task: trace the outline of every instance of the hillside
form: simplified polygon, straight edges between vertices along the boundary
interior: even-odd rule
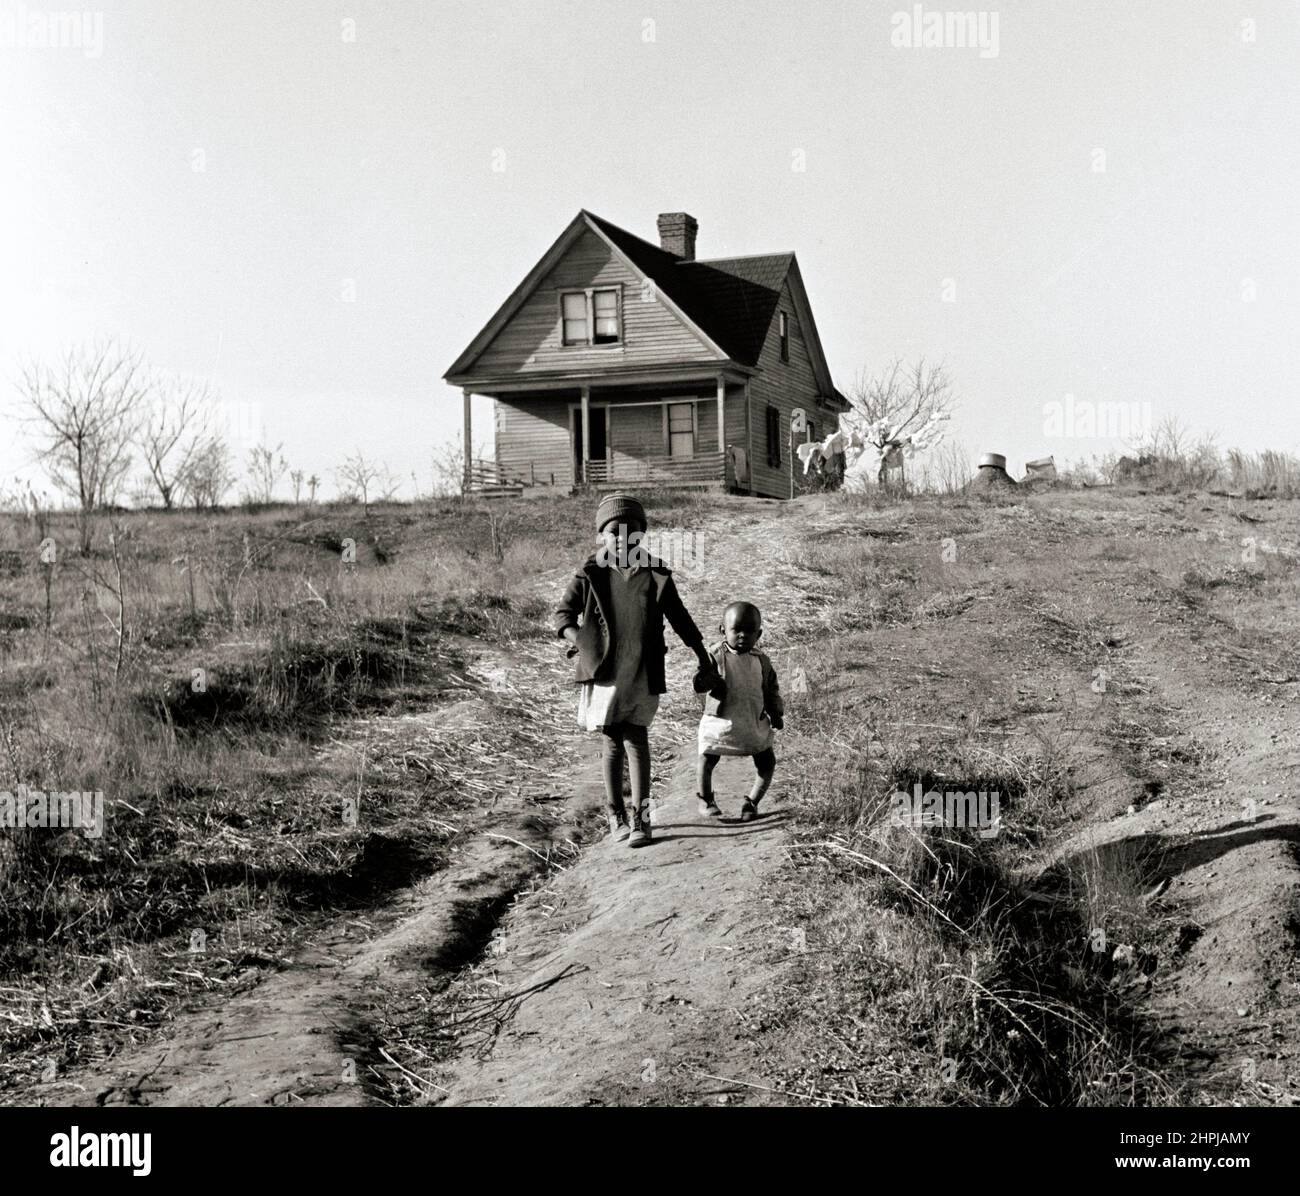
[[[635,854],[604,838],[595,739],[575,730],[567,663],[544,623],[567,575],[591,544],[589,503],[576,499],[408,509],[124,517],[117,557],[61,566],[48,634],[43,574],[30,564],[38,529],[6,527],[4,683],[8,784],[103,788],[110,812],[104,839],[18,835],[5,862],[4,1098],[12,1103],[439,1103],[1288,1104],[1300,1101],[1297,873],[1300,658],[1295,621],[1300,514],[1294,502],[1098,489],[875,505],[838,494],[780,502],[647,498],[657,525],[691,531],[694,556],[676,574],[688,606],[703,629],[737,596],[758,602],[789,710],[773,790],[757,823],[735,819],[748,763],[724,760],[716,776],[724,822],[694,814],[692,656],[670,640],[669,691],[653,729],[656,844]],[[889,825],[895,792],[914,788],[998,793],[998,833]],[[119,671],[111,580],[128,596]]]

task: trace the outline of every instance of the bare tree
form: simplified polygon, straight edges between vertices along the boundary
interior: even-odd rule
[[[305,472],[302,468],[290,471],[290,476],[293,492],[293,501],[295,505],[300,503],[302,487],[305,479]]]
[[[90,513],[114,500],[129,469],[136,429],[150,383],[137,353],[108,339],[85,347],[68,349],[58,364],[29,363],[23,370],[18,384],[41,459],[56,487],[76,500],[80,511],[81,546],[83,553],[89,551],[91,530]]]
[[[854,410],[842,422],[860,433],[871,449],[879,453],[878,482],[884,483],[886,458],[891,450],[910,448],[919,450],[936,441],[936,429],[950,416],[955,404],[951,380],[943,364],[929,365],[923,357],[907,367],[899,357],[875,375],[859,374],[848,396]]]
[[[234,483],[234,477],[229,449],[220,435],[212,434],[204,438],[197,447],[179,481],[180,489],[186,500],[195,510],[210,509],[219,505]]]
[[[392,498],[400,486],[400,479],[394,479],[386,467],[366,460],[362,452],[358,451],[334,471],[341,490],[356,492],[363,506],[364,515],[368,516],[372,494],[375,501],[386,501]]]
[[[153,388],[153,401],[139,428],[137,442],[144,457],[151,481],[166,509],[172,509],[193,463],[208,443],[211,420],[211,397],[206,383],[173,379],[157,383]]]
[[[274,493],[276,487],[288,469],[288,463],[282,453],[283,444],[279,443],[273,450],[263,445],[256,446],[250,450],[248,458],[248,469],[251,487],[246,497],[247,501],[266,504],[273,501]]]
[[[308,488],[308,505],[314,505],[318,488],[320,484],[320,478],[314,473],[305,481]]]
[[[463,490],[465,474],[463,444],[458,438],[434,447],[431,454],[432,494],[436,496],[460,496]],[[474,455],[476,459],[485,457],[487,453],[486,444],[480,443],[474,447]]]

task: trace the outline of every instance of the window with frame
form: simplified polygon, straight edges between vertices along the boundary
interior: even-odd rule
[[[620,338],[618,303],[618,293],[613,290],[594,291],[592,296],[595,345],[617,343]]]
[[[789,362],[790,358],[789,353],[789,330],[788,317],[785,312],[780,312],[779,320],[780,359],[784,362]]]
[[[676,403],[667,405],[667,427],[669,455],[673,457],[695,455],[695,403]]]
[[[777,407],[768,405],[765,413],[766,423],[766,434],[767,462],[770,467],[779,467],[781,463],[781,450],[782,428],[781,414]]]
[[[586,344],[588,339],[587,306],[587,298],[585,293],[566,293],[562,297],[563,343],[567,345],[577,345]]]
[[[569,346],[605,345],[620,343],[621,339],[621,316],[619,291],[615,288],[567,292],[561,294],[562,345]]]

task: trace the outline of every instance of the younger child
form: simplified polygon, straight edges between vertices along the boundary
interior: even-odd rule
[[[604,735],[603,776],[611,835],[639,848],[650,842],[650,763],[647,731],[657,711],[660,694],[666,693],[664,619],[695,654],[699,663],[696,684],[708,688],[718,681],[701,634],[682,602],[668,567],[640,546],[648,524],[642,504],[629,494],[611,492],[600,501],[595,524],[602,546],[584,562],[569,584],[554,617],[554,631],[569,642],[568,656],[576,656],[575,682],[579,685],[578,716],[581,727]],[[624,805],[622,784],[625,758],[629,766],[632,802],[631,825]]]
[[[715,816],[722,814],[712,794],[712,775],[721,755],[752,756],[758,776],[741,808],[741,821],[755,820],[759,803],[768,790],[775,771],[774,730],[782,730],[784,709],[777,678],[769,657],[755,649],[762,632],[761,612],[753,603],[738,601],[727,606],[720,627],[725,639],[709,650],[722,682],[709,688],[699,728],[698,804],[700,813]],[[707,676],[696,683],[698,691],[706,688]]]

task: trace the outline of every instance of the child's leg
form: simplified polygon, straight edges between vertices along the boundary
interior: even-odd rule
[[[605,789],[607,808],[615,814],[624,814],[623,786],[624,764],[625,760],[624,743],[621,724],[602,727],[603,736],[602,775]]]
[[[753,756],[757,775],[747,800],[752,806],[757,807],[758,803],[767,792],[774,775],[776,763],[774,749],[769,748]]]
[[[650,756],[647,726],[631,723],[619,724],[628,760],[633,808],[647,811],[650,795]]]
[[[697,805],[699,813],[713,817],[721,817],[721,812],[715,801],[712,790],[712,776],[719,759],[719,755],[708,753],[700,753],[697,771]]]
[[[720,758],[717,754],[701,753],[699,756],[697,772],[697,792],[699,796],[707,800],[712,797],[712,775]]]
[[[633,723],[623,723],[618,726],[628,758],[632,804],[628,845],[633,848],[645,846],[651,841],[650,792],[650,761],[647,726]]]

